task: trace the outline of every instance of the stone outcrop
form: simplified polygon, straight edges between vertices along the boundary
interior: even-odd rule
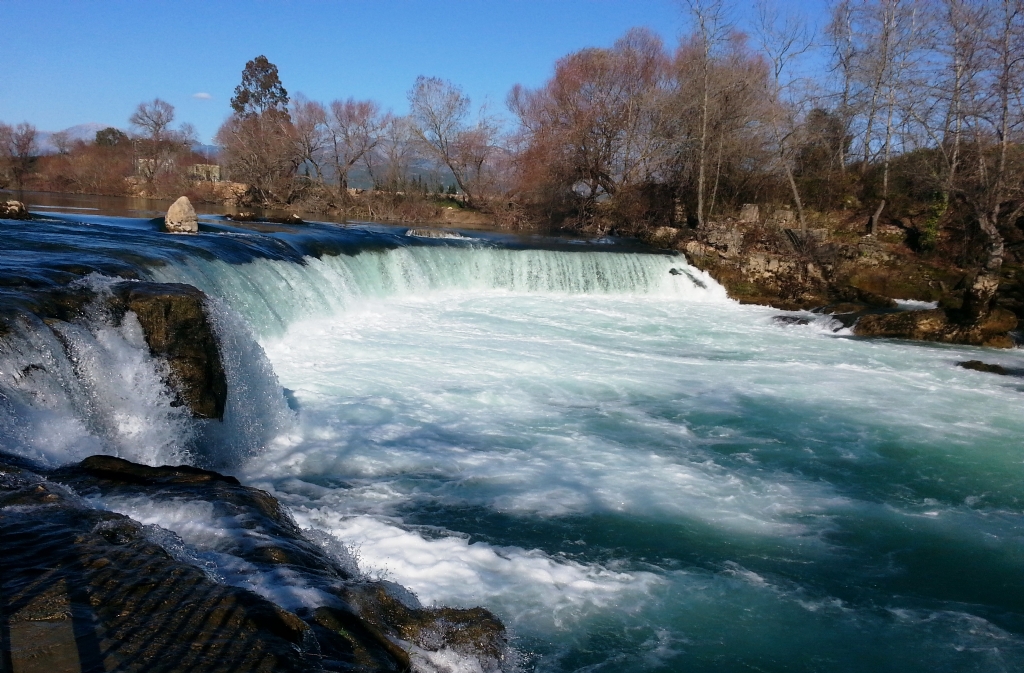
[[[861,336],[896,338],[1004,348],[1014,347],[1013,341],[1006,334],[1017,326],[1017,316],[1003,309],[995,309],[979,321],[957,321],[960,316],[940,308],[926,311],[905,311],[863,316],[854,326],[854,335]]]
[[[316,671],[317,659],[305,646],[309,627],[301,619],[254,593],[212,581],[200,568],[175,559],[166,549],[152,542],[143,526],[125,516],[89,507],[60,484],[0,454],[0,537],[5,541],[0,560],[0,618],[5,636],[0,657],[13,665],[13,671],[140,671],[167,673],[182,671]]]
[[[673,232],[657,230],[658,240],[649,235],[650,243],[675,240],[674,247],[685,254],[691,264],[707,272],[726,288],[731,296],[743,303],[768,305],[787,310],[817,309],[835,316],[849,326],[861,318],[858,334],[990,346],[1010,346],[1012,341],[1007,332],[1015,326],[1009,318],[1024,314],[1024,272],[1013,266],[1004,273],[995,304],[1000,309],[979,317],[966,300],[978,281],[943,259],[917,256],[892,234],[866,238],[846,225],[829,222],[831,229],[818,226],[804,230],[793,227],[794,212],[778,209],[763,221],[756,220],[761,211],[750,204],[744,207],[738,220],[707,221],[697,227],[676,227]],[[943,311],[918,315],[900,312],[887,315],[885,309],[896,310],[895,299],[940,301]]]
[[[744,204],[741,208],[739,216],[739,222],[755,223],[760,220],[760,210],[758,204]]]
[[[164,225],[166,231],[174,233],[194,233],[198,231],[198,222],[196,213],[192,205],[187,197],[181,196],[169,208],[166,215]]]
[[[30,216],[25,206],[22,202],[15,200],[9,200],[5,202],[0,201],[0,219],[29,219]]]
[[[117,319],[129,310],[137,316],[150,350],[154,355],[167,359],[173,379],[169,382],[177,394],[179,403],[186,405],[197,418],[222,419],[227,398],[227,384],[215,331],[205,310],[206,294],[191,285],[138,282],[126,282],[114,285],[110,305]]]
[[[405,644],[429,651],[449,649],[478,658],[484,670],[499,670],[507,652],[505,628],[487,609],[421,608],[410,595],[399,598],[389,585],[363,577],[305,536],[271,495],[240,484],[233,477],[188,467],[147,467],[109,456],[96,456],[49,472],[0,452],[0,539],[4,539],[4,553],[0,555],[0,632],[10,636],[0,641],[0,661],[13,661],[15,670],[102,670],[206,673],[216,671],[408,671],[413,661]],[[318,592],[322,599],[306,607],[288,610],[250,591],[215,579],[173,534],[88,505],[80,497],[143,498],[172,508],[199,502],[218,520],[225,517],[245,522],[229,535],[209,539],[218,554],[238,558],[256,573],[291,578],[308,594]]]

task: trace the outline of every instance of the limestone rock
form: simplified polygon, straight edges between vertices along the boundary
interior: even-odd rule
[[[795,214],[792,210],[779,209],[774,212],[772,218],[776,222],[782,224],[792,224],[795,220]]]
[[[1006,333],[1016,327],[1017,319],[1011,312],[997,308],[978,322],[961,323],[953,320],[944,308],[920,311],[904,311],[883,314],[865,315],[854,325],[854,333],[859,336],[895,338],[1006,348],[1012,347],[1013,343]]]
[[[0,219],[29,219],[29,214],[25,206],[22,202],[14,200],[9,200],[5,202],[0,202]]]
[[[673,227],[663,226],[655,228],[647,233],[643,238],[645,242],[651,245],[659,247],[670,247],[678,240],[680,233],[678,229]]]
[[[181,196],[174,202],[168,210],[165,220],[165,228],[168,232],[177,233],[194,233],[198,231],[198,223],[196,213],[192,205],[187,197]]]
[[[114,286],[111,307],[117,314],[131,311],[135,313],[143,330],[147,344],[154,355],[166,358],[171,369],[172,379],[171,384],[178,394],[179,402],[187,405],[194,417],[222,419],[227,397],[227,384],[215,332],[204,310],[206,295],[195,287],[183,284],[134,282],[126,282]]]
[[[739,222],[752,223],[757,223],[760,219],[760,214],[758,205],[754,204],[743,204],[740,211],[739,218]]]

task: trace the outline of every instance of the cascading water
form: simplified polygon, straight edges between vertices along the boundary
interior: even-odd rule
[[[957,360],[984,359],[1016,372],[1024,368],[1021,353],[854,339],[821,322],[781,327],[767,308],[737,306],[712,279],[675,256],[552,245],[545,249],[459,239],[427,240],[353,229],[338,235],[366,236],[337,254],[293,255],[278,240],[253,234],[189,239],[215,254],[171,254],[140,272],[151,280],[192,283],[209,293],[234,397],[216,444],[242,481],[269,491],[288,507],[297,524],[352,545],[361,569],[409,587],[423,603],[489,607],[514,630],[522,669],[542,671],[1008,671],[1024,669],[1024,466],[1019,379],[957,369]],[[55,463],[104,450],[147,462],[169,462],[178,446],[160,438],[211,435],[182,421],[167,404],[160,363],[147,358],[131,325],[93,321],[52,331],[39,325],[5,340],[0,360],[5,448]],[[244,523],[137,497],[102,505],[173,530],[199,555]],[[281,575],[248,580],[265,595],[315,603],[316,593]],[[473,670],[474,662],[450,652],[422,664],[423,670]],[[249,236],[264,251],[241,259],[236,250]],[[286,387],[294,412],[284,409],[278,386]],[[244,579],[246,568],[226,568],[220,574]],[[107,367],[133,376],[112,379]],[[308,238],[336,236],[316,229]]]
[[[358,306],[395,297],[424,297],[443,292],[502,292],[558,295],[631,294],[647,296],[667,296],[690,301],[728,301],[724,289],[702,272],[689,266],[681,256],[600,252],[586,253],[533,249],[513,250],[495,247],[434,245],[402,247],[388,250],[304,259],[302,264],[261,258],[241,267],[216,260],[193,258],[179,265],[161,267],[150,271],[154,281],[189,283],[227,301],[231,306],[242,313],[264,334],[281,332],[297,319],[340,313]]]

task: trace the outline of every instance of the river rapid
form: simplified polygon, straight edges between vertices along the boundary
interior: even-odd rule
[[[104,452],[155,465],[183,461],[227,472],[278,497],[300,526],[337,541],[362,572],[403,586],[425,605],[485,606],[499,616],[514,636],[507,669],[533,671],[1024,671],[1024,378],[964,370],[955,363],[976,358],[1024,372],[1021,352],[855,338],[826,317],[809,315],[809,324],[779,324],[777,310],[736,304],[714,280],[679,257],[608,240],[583,242],[465,231],[447,238],[408,237],[406,228],[369,224],[243,227],[206,215],[196,237],[160,234],[153,219],[52,211],[30,222],[2,222],[5,251],[0,275],[37,287],[79,282],[100,290],[115,276],[194,284],[210,296],[230,389],[225,423],[192,420],[171,404],[161,363],[152,359],[130,322],[114,327],[100,313],[54,331],[26,325],[0,342],[0,448],[52,467]],[[215,550],[243,522],[137,497],[94,504],[173,531],[223,581],[250,588],[289,608],[317,603],[318,594],[288,575],[259,575]],[[477,671],[476,659],[454,655],[418,664],[424,670]],[[19,287],[7,279],[5,297]]]

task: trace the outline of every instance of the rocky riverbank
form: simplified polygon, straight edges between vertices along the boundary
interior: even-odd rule
[[[1013,264],[1006,265],[995,301],[981,316],[964,311],[965,294],[973,281],[972,271],[956,267],[946,259],[919,255],[906,246],[907,232],[896,227],[885,227],[877,236],[866,236],[844,224],[804,230],[796,229],[791,211],[779,211],[762,219],[755,208],[744,209],[745,217],[708,222],[699,227],[662,227],[647,232],[643,239],[654,245],[680,250],[693,265],[708,272],[740,302],[773,306],[785,310],[817,310],[837,316],[862,335],[1010,348],[1014,343],[1011,336],[1024,312],[1022,287]],[[932,304],[935,308],[919,311],[897,311],[897,300]]]

